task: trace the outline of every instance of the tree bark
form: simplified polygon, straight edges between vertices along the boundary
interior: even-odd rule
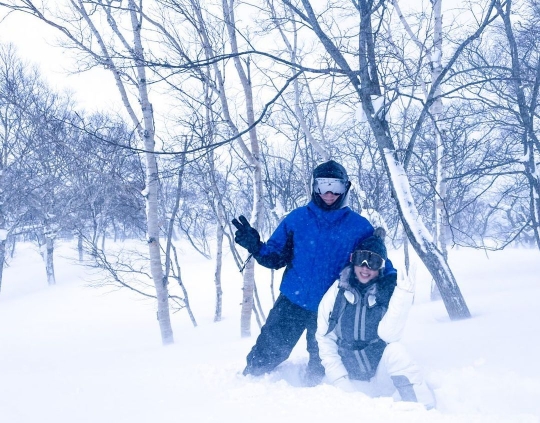
[[[49,286],[56,284],[54,268],[54,239],[51,229],[46,226],[42,226],[42,234],[38,236],[38,241],[41,255],[44,261],[46,274],[47,282]]]
[[[77,234],[77,243],[78,259],[79,263],[82,263],[84,259],[83,237],[83,236],[81,231],[80,230]]]
[[[445,205],[446,198],[445,161],[445,149],[443,137],[444,131],[439,125],[439,123],[443,109],[440,84],[438,85],[434,93],[435,99],[431,107],[431,111],[433,122],[433,135],[436,147],[436,161],[435,166],[436,172],[434,208],[435,206],[435,243],[438,247],[446,259],[447,257],[447,242],[446,238],[447,222],[447,217]],[[442,0],[433,0],[433,7],[434,29],[434,39],[433,48],[431,52],[432,70],[432,82],[437,81],[442,69],[442,14],[441,10]]]
[[[436,151],[435,160],[435,167],[436,171],[435,180],[435,197],[433,202],[434,206],[435,223],[434,236],[434,243],[440,250],[445,260],[448,258],[446,233],[448,226],[446,208],[445,149],[443,137],[444,131],[440,126],[439,123],[443,109],[440,84],[438,84],[434,92],[435,100],[430,109],[432,117],[432,128]],[[441,13],[442,0],[433,0],[433,16],[434,22],[433,47],[431,51],[432,72],[431,79],[432,83],[438,80],[442,69],[442,11]],[[431,291],[431,300],[437,300],[441,298],[441,294],[437,284],[432,282]]]
[[[214,277],[214,281],[216,293],[215,309],[214,318],[214,322],[219,322],[222,318],[222,299],[223,291],[222,293],[221,275],[222,267],[223,245],[224,229],[222,225],[221,220],[218,220],[217,228],[216,245],[216,257]]]

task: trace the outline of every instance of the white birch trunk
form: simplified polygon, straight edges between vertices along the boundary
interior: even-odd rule
[[[216,253],[214,280],[216,295],[214,321],[218,322],[222,320],[222,300],[223,296],[222,287],[222,273],[223,251],[223,242],[226,222],[225,215],[225,207],[223,204],[222,197],[215,178],[216,172],[214,165],[214,155],[210,153],[208,154],[210,165],[210,176],[211,190],[213,191],[215,199],[214,207],[217,220]]]
[[[251,83],[238,56],[238,47],[236,33],[234,11],[234,0],[223,0],[222,2],[224,17],[227,27],[234,63],[243,88],[246,108],[246,119],[248,126],[252,127],[255,121],[254,114],[253,96]],[[250,146],[249,151],[244,151],[252,169],[253,195],[252,213],[250,221],[251,226],[258,230],[262,208],[262,186],[259,144],[255,126],[249,132]],[[244,270],[243,277],[243,298],[241,312],[241,337],[247,337],[251,336],[251,318],[253,307],[253,293],[255,281],[254,276],[254,261],[251,260]]]
[[[42,227],[43,233],[39,237],[38,241],[41,255],[43,259],[45,267],[47,282],[49,286],[56,284],[54,268],[54,238],[51,233],[53,233],[49,227],[44,226]]]
[[[222,267],[223,247],[224,229],[222,225],[222,220],[220,219],[217,226],[216,249],[216,257],[214,279],[216,294],[214,322],[219,322],[222,318],[222,288],[221,279]]]
[[[83,239],[82,231],[77,234],[77,241],[78,259],[79,263],[82,263],[84,259]]]
[[[54,268],[54,239],[49,237],[45,237],[45,243],[44,247],[46,252],[45,257],[45,261],[47,280],[48,285],[54,285],[56,284]]]
[[[174,342],[169,310],[167,281],[165,280],[162,266],[160,246],[160,234],[158,205],[159,185],[159,177],[157,161],[154,152],[155,143],[154,136],[153,113],[152,106],[149,100],[143,49],[141,39],[141,25],[134,0],[128,0],[132,27],[134,46],[133,51],[136,67],[139,99],[143,116],[143,124],[139,128],[139,135],[143,142],[145,150],[145,163],[146,167],[145,178],[146,187],[145,192],[147,224],[147,241],[149,250],[150,270],[156,291],[157,301],[157,315],[163,344],[170,344]]]
[[[434,238],[434,242],[447,260],[447,242],[446,238],[447,222],[447,216],[445,206],[446,196],[445,165],[445,156],[443,140],[441,135],[442,129],[439,125],[439,121],[442,113],[443,107],[442,100],[440,97],[441,89],[439,84],[433,94],[437,98],[431,107],[431,113],[433,117],[433,137],[435,142],[436,154],[436,160],[435,167],[436,171],[434,207],[435,223]],[[442,0],[433,0],[433,7],[434,31],[434,40],[433,47],[431,51],[432,73],[431,78],[432,83],[438,79],[442,70],[442,14],[441,12]],[[434,280],[431,289],[431,299],[436,300],[442,298]]]
[[[447,216],[445,210],[446,190],[445,173],[445,156],[443,140],[441,136],[443,129],[439,127],[438,123],[441,117],[443,108],[440,85],[438,85],[434,93],[436,99],[431,108],[431,112],[434,122],[433,134],[436,146],[436,198],[434,199],[435,209],[435,240],[436,244],[446,258],[447,257],[446,242]],[[437,80],[442,70],[442,14],[441,12],[442,0],[433,0],[434,30],[434,45],[431,53],[432,69],[432,82]]]
[[[225,80],[218,65],[214,62],[212,66],[215,77],[213,82],[222,107],[223,116],[230,129],[248,162],[253,168],[252,177],[254,189],[254,199],[251,223],[253,227],[258,228],[258,222],[260,214],[262,185],[260,165],[258,161],[259,148],[255,128],[250,131],[251,150],[244,142],[237,127],[232,118],[226,94]],[[243,297],[241,309],[241,337],[250,337],[251,316],[254,302],[253,296],[254,284],[254,264],[252,260],[244,267],[243,278]],[[252,96],[250,84],[239,59],[235,58],[235,66],[242,84],[246,98],[247,124],[252,125],[254,121]],[[228,31],[232,53],[238,52],[236,39],[234,15],[232,11],[234,4],[233,0],[229,4],[227,0],[223,0],[222,5],[224,18]],[[192,1],[200,29],[201,41],[208,59],[214,57],[214,52],[206,30],[206,24],[199,7]]]

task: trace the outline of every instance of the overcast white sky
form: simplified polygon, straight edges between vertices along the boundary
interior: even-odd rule
[[[54,90],[68,90],[73,93],[78,104],[88,110],[105,109],[120,107],[119,97],[117,93],[113,78],[105,69],[96,69],[80,74],[69,74],[74,67],[74,59],[57,44],[58,37],[60,33],[34,18],[18,13],[5,17],[5,11],[0,9],[0,39],[2,43],[13,43],[17,48],[20,58],[33,63],[38,66],[44,79]]]

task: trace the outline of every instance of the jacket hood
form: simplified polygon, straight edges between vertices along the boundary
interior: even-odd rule
[[[312,179],[312,194],[311,199],[318,207],[326,211],[335,210],[348,206],[348,201],[349,191],[351,186],[346,169],[340,164],[333,160],[330,160],[319,165],[313,170]],[[346,185],[346,189],[345,193],[339,196],[335,202],[331,206],[326,205],[319,195],[314,192],[314,184],[316,178],[334,178],[343,180]]]
[[[341,179],[344,181],[348,181],[348,175],[345,169],[342,165],[338,163],[333,160],[330,160],[317,166],[313,171],[313,178],[330,178]]]

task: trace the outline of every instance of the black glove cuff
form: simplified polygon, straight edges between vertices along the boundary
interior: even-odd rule
[[[254,256],[258,254],[262,246],[262,242],[260,241],[256,244],[252,245],[248,251],[249,253],[254,255]]]

